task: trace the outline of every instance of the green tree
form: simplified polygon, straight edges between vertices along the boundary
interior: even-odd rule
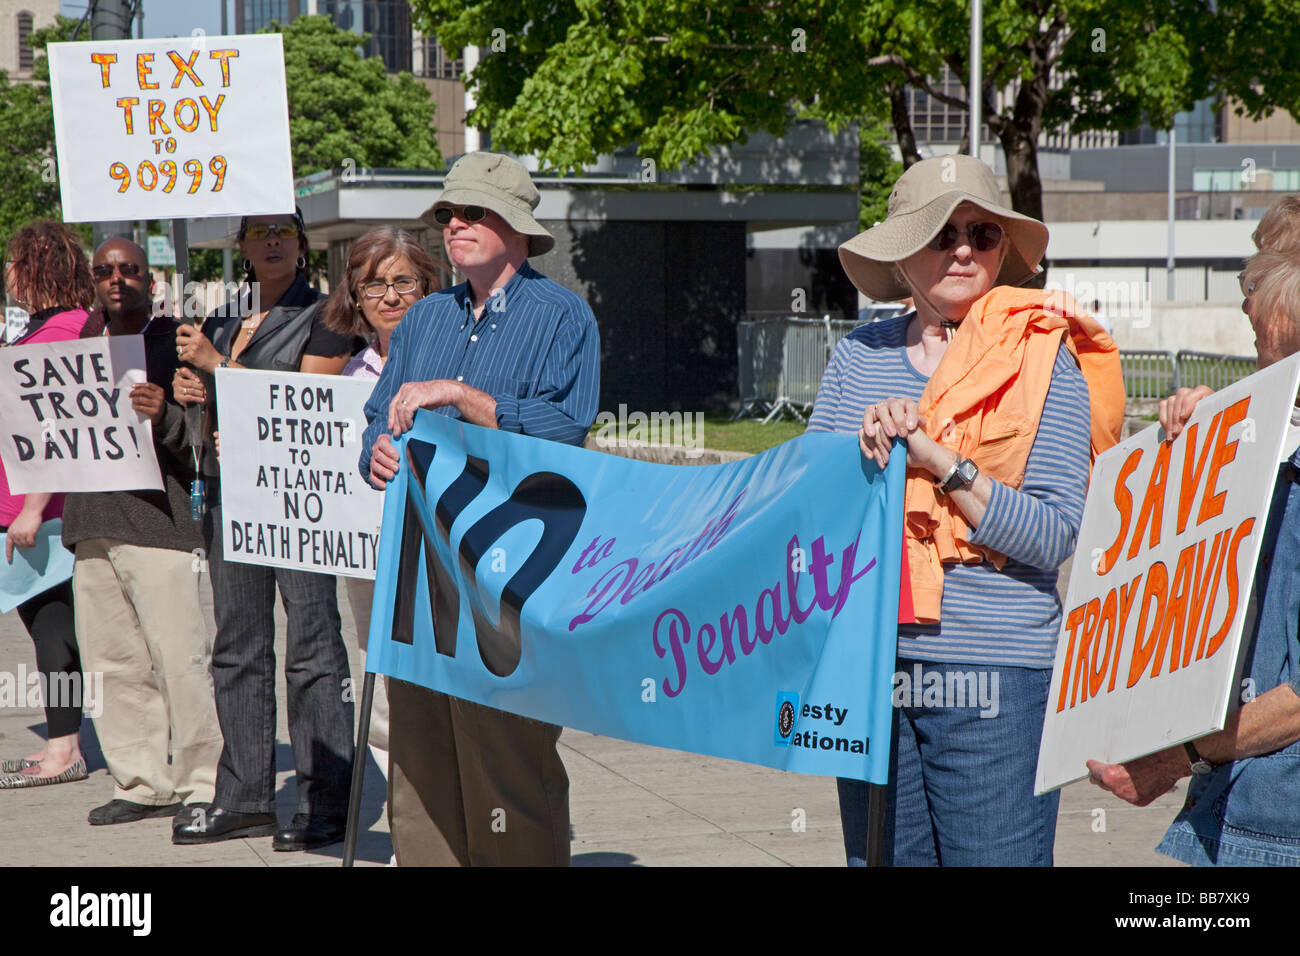
[[[711,147],[741,139],[749,128],[781,133],[796,113],[824,118],[834,126],[855,118],[891,115],[905,162],[916,159],[904,96],[909,85],[968,112],[968,98],[946,94],[931,82],[946,66],[963,79],[968,75],[969,4],[947,0],[873,0],[869,3],[801,0],[412,0],[419,26],[450,50],[476,44],[486,55],[470,79],[478,104],[471,121],[490,130],[495,144],[517,152],[536,153],[547,166],[570,170],[632,141],[663,168],[673,168]],[[1041,219],[1042,191],[1037,162],[1038,135],[1068,122],[1074,131],[1171,125],[1173,114],[1205,96],[1236,97],[1251,117],[1281,106],[1300,116],[1300,71],[1294,71],[1290,55],[1300,47],[1300,0],[985,0],[980,98],[986,123],[1005,154],[1013,208]],[[1012,93],[998,109],[995,98],[1005,89]]]
[[[427,88],[407,72],[389,76],[379,58],[363,58],[359,52],[367,37],[338,28],[328,16],[301,16],[285,27],[274,22],[267,32],[283,33],[290,130],[295,174],[301,176],[331,168],[441,168],[443,161],[432,130],[434,106]]]
[[[860,228],[864,230],[885,219],[887,214],[888,198],[894,183],[903,170],[903,164],[894,159],[887,142],[890,137],[890,125],[883,120],[877,119],[863,126],[860,131],[859,166],[860,192]]]
[[[33,67],[34,83],[12,83],[4,71],[0,71],[0,181],[5,184],[0,193],[0,242],[6,242],[19,228],[38,218],[62,219],[55,158],[55,142],[50,92],[48,61],[43,51],[47,43],[70,39],[79,21],[59,16],[55,25],[33,32],[31,42],[36,51]],[[89,239],[89,227],[77,227]]]

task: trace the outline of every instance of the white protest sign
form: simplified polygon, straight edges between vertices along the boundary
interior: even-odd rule
[[[0,432],[0,455],[11,491],[17,494],[35,492],[83,492],[163,488],[149,421],[133,409],[129,393],[134,384],[145,381],[145,355],[142,335],[95,338],[9,347],[0,352],[0,407],[5,410]]]
[[[1087,776],[1086,760],[1120,763],[1222,729],[1230,707],[1236,703],[1235,682],[1241,638],[1270,501],[1300,376],[1300,353],[1204,399],[1181,434],[1171,443],[1159,441],[1164,431],[1155,425],[1099,456],[1093,470],[1066,601],[1038,762],[1036,794]]]
[[[235,369],[216,371],[216,388],[221,450],[220,458],[223,553],[225,560],[374,579],[384,493],[372,489],[362,478],[357,467],[365,425],[364,406],[375,382],[347,377]]]
[[[211,217],[293,212],[294,198],[282,40],[279,34],[57,43],[48,48],[63,219],[70,222]]]

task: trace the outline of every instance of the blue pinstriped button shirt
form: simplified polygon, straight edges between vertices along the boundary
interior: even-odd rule
[[[581,446],[594,420],[598,403],[600,348],[595,316],[582,298],[536,272],[526,261],[500,292],[490,298],[476,321],[468,282],[434,293],[412,306],[393,333],[387,362],[364,409],[368,423],[359,464],[362,476],[369,480],[371,451],[380,434],[386,433],[389,403],[403,383],[441,379],[458,380],[495,398],[497,425],[500,429]],[[461,417],[455,406],[436,410],[453,418]]]

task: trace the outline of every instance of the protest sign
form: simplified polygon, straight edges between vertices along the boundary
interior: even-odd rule
[[[26,601],[72,578],[74,558],[72,553],[63,547],[61,540],[62,522],[60,517],[42,523],[36,534],[34,544],[29,548],[14,548],[12,561],[6,562],[0,561],[0,613],[7,613]],[[5,546],[6,535],[0,533],[0,556]]]
[[[1123,762],[1221,729],[1235,700],[1238,653],[1265,521],[1300,374],[1299,354],[1205,398],[1175,442],[1164,442],[1161,428],[1154,425],[1098,457],[1092,475],[1066,601],[1038,763],[1036,792],[1042,793],[1088,775],[1085,761]]]
[[[294,198],[282,41],[280,34],[56,43],[48,48],[63,219],[70,222],[210,217],[293,212]]]
[[[163,489],[149,421],[133,409],[129,393],[134,384],[145,381],[145,355],[142,335],[105,337],[10,347],[0,353],[0,406],[6,410],[0,430],[0,458],[12,493]]]
[[[900,581],[904,455],[894,454],[885,473],[861,456],[855,435],[811,433],[741,462],[699,467],[658,465],[484,428],[423,411],[397,444],[402,466],[387,492],[367,668],[506,711],[609,736],[802,772],[886,782]]]
[[[374,384],[373,380],[283,372],[219,369],[215,377],[221,448],[220,458],[223,554],[225,560],[366,578],[374,578],[383,494],[368,486],[358,471],[360,439],[365,427],[364,405]]]

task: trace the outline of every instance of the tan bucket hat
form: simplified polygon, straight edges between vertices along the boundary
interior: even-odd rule
[[[456,161],[444,179],[443,191],[439,199],[419,217],[434,229],[442,230],[432,215],[439,207],[480,205],[500,215],[512,228],[528,237],[528,257],[539,256],[554,248],[554,238],[532,215],[541,198],[525,167],[515,159],[501,154],[480,151],[466,154]]]
[[[967,201],[997,217],[1009,241],[1008,251],[995,285],[1019,285],[1036,274],[1048,241],[1048,228],[1041,222],[1001,206],[1001,193],[992,169],[980,160],[961,153],[922,160],[900,175],[889,197],[887,219],[840,245],[839,258],[846,273],[858,290],[878,301],[893,301],[913,294],[898,278],[893,264],[921,250],[935,237],[958,205]]]

